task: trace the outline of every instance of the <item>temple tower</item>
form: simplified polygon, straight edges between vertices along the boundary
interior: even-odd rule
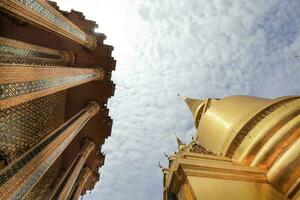
[[[100,168],[104,163],[105,157],[101,152],[101,147],[105,140],[111,134],[112,120],[108,114],[107,101],[114,93],[115,86],[111,79],[111,73],[115,68],[116,62],[111,55],[113,47],[102,43],[107,37],[103,34],[93,32],[97,26],[96,22],[86,19],[82,13],[72,10],[71,12],[61,11],[55,2],[44,0],[0,0],[0,7],[0,166],[0,200],[15,199],[41,200],[62,199],[77,199],[87,191],[93,189],[95,184],[100,179]]]
[[[300,96],[291,96],[274,99],[269,99],[245,96],[232,96],[221,99],[214,99],[200,100],[182,97],[190,109],[192,113],[196,130],[195,136],[190,144],[185,145],[180,142],[177,153],[169,158],[169,166],[163,169],[164,177],[164,200],[179,199],[177,200],[194,199],[208,200],[231,199],[263,199],[268,200],[283,199],[300,200]]]

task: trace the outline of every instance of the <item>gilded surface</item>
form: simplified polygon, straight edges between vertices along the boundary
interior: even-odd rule
[[[231,96],[213,102],[203,114],[201,108],[204,104],[202,100],[184,98],[192,112],[196,121],[201,113],[198,129],[196,133],[197,137],[188,145],[183,144],[177,137],[178,151],[172,156],[168,156],[169,165],[166,169],[161,166],[164,177],[164,199],[166,200],[172,196],[179,200],[190,199],[207,199],[211,200],[228,199],[237,199],[294,200],[299,199],[300,185],[300,149],[300,101],[298,96],[291,96],[274,99],[267,99],[244,96]],[[189,191],[185,184],[186,180],[191,186]],[[194,198],[190,196],[190,192],[195,194]]]
[[[262,121],[266,116],[280,107],[285,105],[290,102],[299,99],[299,97],[293,97],[295,98],[290,98],[279,102],[272,105],[268,107],[259,113],[255,117],[254,119],[249,121],[239,132],[231,143],[229,147],[227,153],[226,151],[226,156],[232,158],[236,150],[239,146],[243,140],[248,134],[250,130]]]
[[[15,106],[0,110],[0,150],[2,158],[9,162],[19,156],[63,123],[64,119],[65,105],[65,92],[59,93],[36,99],[32,101]]]

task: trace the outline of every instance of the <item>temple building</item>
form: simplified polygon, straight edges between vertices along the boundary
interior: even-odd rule
[[[0,7],[0,199],[55,200],[77,199],[88,191],[93,189],[100,176],[100,168],[104,163],[105,156],[101,153],[101,147],[105,140],[111,134],[112,120],[108,114],[107,101],[114,93],[115,86],[111,79],[111,73],[115,68],[116,62],[111,55],[113,47],[103,43],[106,37],[104,34],[93,32],[97,25],[94,21],[87,20],[82,13],[73,10],[69,12],[61,11],[55,2],[43,0],[0,0]]]
[[[178,150],[175,154],[168,157],[169,166],[163,169],[163,200],[170,200],[293,200],[300,200],[300,96],[290,96],[273,99],[269,99],[246,96],[231,96],[221,99],[214,99],[200,100],[182,97],[192,112],[196,129],[196,133],[190,144],[184,144],[178,137]]]

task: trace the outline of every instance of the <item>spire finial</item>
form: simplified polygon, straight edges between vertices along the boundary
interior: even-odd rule
[[[172,133],[175,135],[177,142],[178,146],[183,145],[184,145],[184,144],[179,137],[175,132]]]
[[[179,152],[183,151],[186,147],[186,146],[181,140],[178,135],[174,132],[172,133],[175,135],[177,142],[178,146],[178,150]]]
[[[184,101],[188,100],[187,99],[187,97],[180,94],[177,95]]]
[[[203,106],[202,105],[205,101],[206,100],[201,100],[189,98],[185,96],[183,96],[179,94],[178,95],[187,105],[191,111],[193,116],[195,120],[196,129],[197,127],[198,129],[198,124],[199,118],[196,117],[200,114],[201,114],[201,109],[199,109]]]

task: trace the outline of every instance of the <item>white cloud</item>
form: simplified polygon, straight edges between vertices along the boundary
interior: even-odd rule
[[[294,58],[295,54],[300,53],[299,20],[300,15],[299,10],[300,2],[296,0],[289,1],[271,0],[236,1],[232,0],[187,0],[183,1],[173,0],[87,0],[83,1],[75,0],[60,0],[59,4],[65,9],[74,8],[83,12],[90,19],[96,20],[99,25],[99,30],[107,35],[107,43],[115,47],[114,54],[118,62],[117,69],[113,74],[113,78],[117,85],[115,95],[110,101],[110,114],[114,120],[112,135],[106,142],[103,148],[107,153],[106,162],[102,170],[101,179],[87,199],[121,200],[150,199],[156,200],[162,197],[162,177],[157,164],[159,160],[164,161],[163,152],[172,152],[176,147],[175,140],[171,132],[176,131],[185,141],[189,141],[191,136],[194,132],[192,117],[185,105],[177,97],[177,93],[199,98],[214,97],[220,97],[237,94],[271,97],[294,94],[299,94],[300,61]]]

